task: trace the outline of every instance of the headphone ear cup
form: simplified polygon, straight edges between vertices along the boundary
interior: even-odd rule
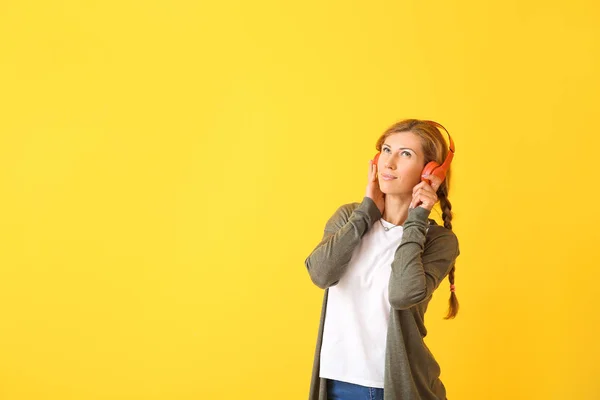
[[[425,166],[422,172],[422,175],[429,175],[433,174],[435,170],[441,165],[434,161],[431,161]],[[424,179],[423,179],[421,180],[426,180]]]
[[[432,161],[427,164],[423,170],[422,175],[434,175],[440,178],[442,182],[446,179],[446,175],[447,171],[443,166],[437,163]],[[423,178],[420,180],[425,181],[427,181],[431,185],[431,181],[427,179]]]

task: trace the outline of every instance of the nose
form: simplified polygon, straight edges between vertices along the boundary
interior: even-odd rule
[[[384,164],[385,167],[391,169],[395,169],[395,164],[393,159],[394,157],[394,155],[391,155],[385,159]]]

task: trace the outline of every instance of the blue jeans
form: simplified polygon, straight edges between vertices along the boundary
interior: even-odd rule
[[[384,389],[378,388],[367,387],[359,385],[336,380],[327,379],[327,386],[328,400],[383,400]]]

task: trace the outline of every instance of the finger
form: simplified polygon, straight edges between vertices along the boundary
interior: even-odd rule
[[[417,204],[421,203],[425,205],[424,207],[429,208],[433,206],[438,200],[437,196],[436,195],[431,193],[426,193],[421,191],[414,195],[411,204],[416,206]]]
[[[424,177],[421,183],[423,187],[432,187],[432,183],[433,184],[429,177],[431,177],[431,175],[426,175],[428,176]]]
[[[437,195],[433,189],[434,188],[428,187],[426,188],[422,188],[417,191],[414,195],[416,196],[423,197],[429,199],[437,199]]]
[[[425,208],[430,209],[434,206],[437,201],[436,199],[429,197],[421,197],[420,199],[421,205]]]
[[[416,185],[413,189],[413,194],[414,194],[425,185],[425,182],[420,182],[420,183]]]
[[[423,202],[427,203],[427,204],[432,206],[437,202],[437,198],[432,196],[424,196],[421,198]]]
[[[421,189],[423,192],[428,193],[432,195],[437,196],[437,191],[438,187],[425,183]]]
[[[424,197],[420,191],[416,192],[418,193],[413,194],[413,196],[410,207],[413,208],[417,207],[422,201],[423,201]]]
[[[428,199],[418,198],[420,199],[416,199],[413,203],[413,208],[416,207],[422,207],[428,209],[430,209],[430,205],[431,203]]]
[[[431,174],[427,174],[422,176],[423,178],[427,180],[429,185],[437,192],[443,181],[441,178],[436,175]]]
[[[435,190],[432,186],[428,185],[424,185],[415,192],[415,194],[418,193],[424,193],[429,195],[432,196],[436,195],[436,191]]]
[[[417,189],[413,192],[413,196],[423,196],[421,195],[429,196],[431,197],[436,196],[434,189],[429,186],[424,186]]]

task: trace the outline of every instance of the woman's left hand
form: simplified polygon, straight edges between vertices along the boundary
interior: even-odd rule
[[[413,188],[413,197],[409,208],[421,207],[431,211],[433,207],[438,200],[437,191],[442,182],[440,178],[434,175],[426,175],[422,177],[428,181],[422,181]],[[427,183],[431,181],[431,184]]]

